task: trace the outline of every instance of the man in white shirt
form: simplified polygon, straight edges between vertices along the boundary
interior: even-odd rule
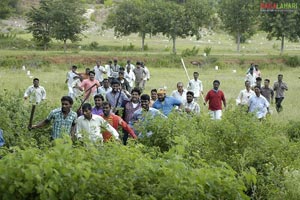
[[[193,75],[194,79],[190,80],[188,84],[188,88],[187,86],[188,91],[192,91],[194,94],[194,100],[197,101],[199,99],[200,95],[203,95],[203,86],[202,81],[198,79],[199,75],[199,73],[198,72],[194,72]]]
[[[103,137],[101,132],[101,128],[108,131],[114,136],[116,140],[119,140],[119,135],[117,131],[108,123],[104,120],[101,116],[92,114],[92,108],[91,104],[87,103],[84,103],[82,107],[83,115],[78,118],[77,121],[77,138],[81,138],[85,132],[90,140],[94,142],[98,141],[102,142],[103,141]]]
[[[251,88],[255,88],[254,87],[256,84],[256,78],[257,78],[254,72],[254,68],[252,67],[250,67],[249,71],[246,76],[245,81],[249,81],[250,83]]]
[[[146,83],[146,82],[150,80],[150,73],[149,69],[145,66],[143,62],[141,62],[142,69],[143,67],[144,69],[145,75],[144,73],[143,80],[142,88],[144,91]]]
[[[186,102],[186,97],[187,91],[183,88],[183,84],[182,82],[178,82],[177,85],[177,90],[174,90],[171,95],[172,96],[177,99],[181,101],[183,103],[185,100]]]
[[[71,69],[72,70],[68,72],[66,76],[66,80],[65,83],[67,83],[68,87],[68,96],[72,97],[73,99],[73,92],[74,94],[72,85],[74,78],[74,76],[80,75],[75,71],[77,70],[77,66],[73,65]]]
[[[124,77],[129,83],[130,88],[132,89],[134,87],[134,83],[136,78],[134,73],[130,66],[131,65],[126,65],[126,68],[124,72]],[[131,92],[131,91],[132,90],[128,91]]]
[[[133,71],[135,67],[131,62],[131,60],[127,60],[127,63],[125,67],[126,69],[128,65],[129,66],[132,72],[132,69]]]
[[[100,84],[102,84],[103,78],[104,80],[103,74],[106,74],[106,71],[104,67],[102,66],[101,65],[101,61],[96,61],[96,66],[94,66],[95,75],[95,79],[99,81]]]
[[[104,80],[103,78],[102,86],[98,87],[96,91],[95,95],[97,94],[101,94],[104,98],[106,95],[106,94],[112,91],[112,87],[111,89],[109,79],[105,78]]]
[[[239,105],[243,105],[241,106],[248,105],[248,102],[251,96],[255,95],[255,92],[252,90],[251,89],[250,82],[249,81],[245,81],[245,87],[246,89],[241,90],[236,100],[236,104]]]
[[[262,119],[269,113],[269,103],[264,96],[261,95],[259,86],[255,86],[254,89],[255,95],[253,96],[249,99],[248,108],[248,112],[253,112],[255,113],[257,118],[261,120]]]
[[[28,87],[25,92],[24,95],[24,99],[26,100],[29,96],[30,98],[30,100],[29,101],[34,104],[39,104],[41,101],[46,99],[46,93],[45,88],[39,85],[39,80],[38,78],[34,78],[33,81],[33,85]]]

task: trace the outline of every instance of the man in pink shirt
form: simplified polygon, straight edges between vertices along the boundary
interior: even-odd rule
[[[225,108],[226,108],[226,102],[224,94],[221,90],[219,90],[220,81],[219,80],[215,80],[213,83],[213,89],[208,92],[205,98],[205,105],[208,101],[209,103],[209,108],[210,114],[212,119],[216,120],[220,120],[222,115],[222,100]]]
[[[100,85],[99,81],[95,79],[95,73],[94,71],[90,71],[89,74],[89,78],[82,81],[82,82],[79,88],[82,91],[84,91],[84,96],[86,100],[89,100],[92,95],[90,94],[94,94],[96,90]]]

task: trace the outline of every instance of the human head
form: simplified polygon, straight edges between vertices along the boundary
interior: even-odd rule
[[[129,66],[128,64],[126,67],[127,72],[130,72],[131,68],[130,64]]]
[[[254,91],[257,97],[261,96],[260,95],[260,87],[256,85],[254,88]]]
[[[144,94],[142,95],[141,96],[141,106],[144,110],[148,111],[149,109],[150,100],[150,96],[148,94]]]
[[[246,80],[248,81],[245,81],[245,86],[247,90],[250,90],[251,86],[250,81]]]
[[[108,79],[106,78],[104,78],[102,84],[103,82],[103,87],[105,88],[109,88],[109,86],[110,84]]]
[[[39,85],[39,79],[38,78],[34,78],[33,81],[33,83],[34,87],[38,87]]]
[[[256,79],[256,83],[259,87],[261,85],[262,79],[261,77],[257,77]]]
[[[95,72],[93,71],[89,71],[88,75],[89,73],[89,78],[92,82],[94,80],[95,76]]]
[[[105,101],[104,101],[102,105],[104,115],[107,116],[109,116],[111,111],[111,106],[109,102]]]
[[[92,112],[92,107],[90,103],[85,103],[82,105],[82,109],[83,115],[86,119],[91,119],[92,118],[92,114],[91,110]]]
[[[113,79],[111,83],[112,91],[114,93],[118,92],[120,88],[120,83],[117,79]]]
[[[281,82],[283,78],[283,76],[284,75],[280,74],[278,76],[278,81]]]
[[[72,67],[72,71],[75,72],[77,70],[77,66],[73,65]]]
[[[114,58],[113,61],[114,64],[116,65],[118,62],[117,58]]]
[[[152,89],[151,92],[151,99],[155,101],[157,98],[157,89]]]
[[[73,99],[69,96],[63,96],[61,99],[62,111],[63,113],[67,113],[71,110],[73,103]]]
[[[253,74],[254,68],[252,65],[249,70],[249,73],[252,74]]]
[[[136,67],[139,67],[137,68],[141,67],[141,62],[139,61],[136,62]]]
[[[180,92],[184,91],[183,90],[183,83],[182,82],[178,82],[177,85],[177,90]]]
[[[197,80],[199,76],[199,73],[198,72],[194,72],[193,75],[194,79]]]
[[[264,82],[264,86],[265,88],[269,88],[270,80],[269,79],[265,79]]]
[[[220,81],[218,80],[214,80],[213,83],[213,88],[216,90],[218,90],[220,83]]]
[[[128,59],[127,62],[128,66],[129,64],[130,66],[131,60]]]
[[[138,102],[141,94],[141,90],[138,88],[136,87],[132,89],[131,94],[131,101],[134,102]]]
[[[158,95],[158,100],[162,102],[162,100],[163,102],[166,96],[166,90],[164,88],[160,88],[159,90],[158,88],[157,97]]]
[[[113,62],[110,60],[108,62],[109,65],[112,65]]]
[[[99,60],[98,61],[97,59],[96,64],[98,67],[101,65],[101,61]]]
[[[124,74],[125,68],[124,67],[120,67],[119,70],[119,72],[123,72]]]
[[[96,107],[98,108],[102,107],[102,104],[104,100],[104,97],[100,94],[96,94],[94,97],[94,102]]]
[[[188,91],[186,94],[186,98],[188,103],[191,103],[193,101],[194,97],[194,93],[192,91]]]
[[[119,71],[118,75],[119,73],[119,79],[122,79],[120,80],[124,79],[124,71]]]
[[[86,68],[85,71],[86,74],[89,74],[90,70],[91,72],[90,68]]]

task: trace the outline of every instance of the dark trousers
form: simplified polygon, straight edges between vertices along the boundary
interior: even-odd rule
[[[278,97],[280,98],[275,98],[276,108],[277,112],[281,112],[282,110],[282,105],[281,104],[284,99],[284,97]]]

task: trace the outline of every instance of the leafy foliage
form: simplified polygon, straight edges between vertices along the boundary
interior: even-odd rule
[[[80,40],[80,36],[81,32],[87,28],[85,19],[83,15],[85,11],[77,0],[56,0],[52,1],[48,0],[41,0],[39,9],[32,7],[31,11],[27,14],[28,20],[28,30],[32,33],[34,38],[38,45],[44,46],[45,51],[47,48],[47,46],[50,42],[52,38],[63,41],[64,43],[64,50],[66,50],[66,41],[70,40],[73,42]]]
[[[258,4],[259,6],[258,1],[248,0],[243,1],[235,0],[225,0],[220,2],[219,9],[219,13],[223,23],[224,27],[225,30],[231,35],[236,38],[237,44],[237,49],[238,53],[240,50],[239,46],[240,44],[241,38],[246,36],[248,37],[252,36],[255,32],[255,25],[257,17],[259,13]]]

